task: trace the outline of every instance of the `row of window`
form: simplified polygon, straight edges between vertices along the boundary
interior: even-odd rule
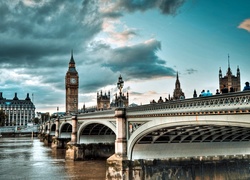
[[[19,123],[20,121],[19,119],[18,121],[12,120],[8,121],[7,119],[6,123],[15,123],[15,122]],[[28,122],[28,120],[21,120],[21,123],[26,122]]]
[[[1,109],[35,109],[34,106],[0,106]]]
[[[18,119],[23,118],[21,119],[26,119],[31,117],[31,115],[27,116],[10,116],[6,119]]]
[[[28,122],[24,122],[26,123],[20,123],[22,124],[17,123],[19,124],[6,123],[6,126],[14,126],[18,125],[19,126],[23,126],[28,124]]]
[[[3,112],[7,113],[11,112],[9,113],[23,113],[21,114],[26,113],[33,112],[34,114],[34,110],[10,110],[6,109],[8,110],[3,110]]]

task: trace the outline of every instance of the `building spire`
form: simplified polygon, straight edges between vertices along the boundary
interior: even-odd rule
[[[233,75],[232,74],[230,67],[230,57],[228,53],[228,69],[227,73],[228,77],[229,75]]]
[[[176,79],[176,84],[175,82],[176,89],[180,89],[180,83],[178,74],[178,70],[177,72]]]
[[[75,64],[75,62],[73,56],[73,50],[71,50],[71,57],[70,62],[71,64]]]
[[[222,71],[220,66],[219,71],[219,78],[222,78]]]

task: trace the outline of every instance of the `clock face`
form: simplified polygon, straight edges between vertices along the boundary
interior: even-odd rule
[[[70,83],[72,84],[76,84],[76,79],[74,78],[70,78]]]

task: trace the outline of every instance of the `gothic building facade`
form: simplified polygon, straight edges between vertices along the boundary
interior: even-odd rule
[[[126,96],[123,92],[120,97],[120,95],[117,95],[117,93],[115,94],[115,98],[111,105],[113,107],[120,107],[118,106],[128,107],[129,105],[129,95],[127,91]]]
[[[78,112],[78,94],[79,82],[79,78],[78,73],[75,66],[75,62],[73,56],[73,50],[71,53],[71,58],[70,58],[68,70],[65,77],[66,98],[66,114],[73,114]]]
[[[15,95],[13,99],[9,99],[3,98],[2,92],[0,92],[0,107],[6,116],[5,122],[5,126],[24,126],[31,122],[32,122],[35,117],[35,106],[31,100],[28,92],[25,99],[21,100],[17,97],[17,93],[15,93]]]
[[[222,73],[221,67],[219,70],[219,84],[220,92],[222,92],[223,88],[227,88],[229,92],[230,91],[232,92],[241,91],[241,86],[240,75],[240,71],[239,67],[237,67],[237,71],[236,76],[232,74],[232,72],[230,66],[229,59],[228,62],[228,69],[226,74],[223,78]]]
[[[186,98],[185,97],[185,95],[181,88],[180,81],[179,80],[178,71],[177,73],[175,87],[173,94],[173,100],[182,99]]]
[[[104,95],[101,90],[99,95],[99,92],[97,92],[97,110],[105,110],[110,109],[110,93],[109,91],[107,95],[105,91]]]
[[[109,91],[107,95],[106,93],[103,94],[101,90],[100,95],[98,91],[97,96],[97,106],[96,110],[106,110],[108,109],[122,106],[123,107],[128,107],[129,105],[129,95],[127,91],[126,96],[123,92],[121,95],[121,96],[116,93],[114,98],[111,103],[111,98],[110,93]]]

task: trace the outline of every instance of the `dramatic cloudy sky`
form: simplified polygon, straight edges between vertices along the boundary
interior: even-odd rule
[[[124,92],[128,91],[130,95],[130,103],[147,104],[153,99],[158,100],[160,96],[165,97],[172,94],[175,86],[176,74],[178,70],[182,89],[185,93],[186,98],[191,98],[195,88],[199,93],[202,89],[209,89],[213,94],[219,85],[218,74],[220,66],[225,76],[228,65],[228,53],[230,57],[230,64],[233,74],[236,74],[236,67],[240,66],[242,89],[245,81],[250,81],[250,4],[249,0],[120,0],[17,0],[5,1],[1,0],[0,8],[0,90],[5,98],[12,99],[16,91],[20,100],[24,99],[29,92],[38,112],[55,112],[58,106],[61,112],[65,110],[65,76],[70,58],[71,49],[73,49],[76,66],[80,78],[79,95],[79,105],[91,106],[96,104],[96,93],[101,90],[105,92],[111,91],[112,96],[117,90],[116,85],[120,73],[125,81]]]

